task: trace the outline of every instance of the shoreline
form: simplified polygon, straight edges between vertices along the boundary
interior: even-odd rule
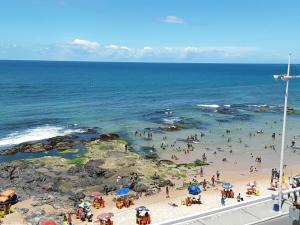
[[[52,182],[53,177],[66,177],[66,181],[59,182],[58,197],[50,186],[49,192],[50,200],[43,200],[41,207],[37,202],[45,197],[45,192],[41,191],[35,196],[26,195],[25,199],[17,204],[18,211],[4,218],[5,224],[12,224],[17,221],[27,220],[34,211],[40,212],[39,218],[59,218],[59,212],[74,212],[73,201],[63,199],[68,196],[67,191],[72,190],[75,194],[84,193],[87,197],[94,191],[103,191],[104,183],[110,185],[110,194],[104,197],[106,204],[105,209],[97,210],[93,209],[95,217],[101,212],[114,212],[114,224],[132,225],[135,217],[135,207],[141,205],[147,206],[150,210],[150,214],[153,222],[160,222],[168,219],[172,216],[177,217],[221,206],[220,199],[221,185],[202,192],[201,197],[203,204],[189,207],[181,205],[181,201],[188,196],[187,185],[194,177],[201,183],[204,178],[210,183],[211,176],[216,174],[217,169],[221,174],[221,181],[228,182],[234,185],[235,197],[239,192],[245,200],[255,198],[255,196],[245,197],[246,183],[256,180],[260,191],[260,195],[270,194],[273,192],[269,190],[270,184],[271,169],[276,168],[279,162],[279,152],[270,148],[264,149],[263,144],[272,133],[266,130],[264,134],[259,134],[255,137],[245,137],[242,143],[237,142],[235,138],[230,145],[226,142],[227,138],[233,136],[238,129],[233,129],[231,134],[221,137],[224,141],[221,152],[217,150],[219,145],[212,145],[199,143],[193,144],[194,150],[189,152],[172,150],[182,146],[186,146],[186,142],[180,142],[175,145],[164,150],[156,146],[156,151],[147,153],[150,155],[157,154],[158,158],[145,158],[141,154],[131,151],[127,141],[114,134],[109,135],[103,134],[81,143],[87,148],[82,155],[68,159],[63,158],[65,154],[58,156],[49,156],[21,161],[21,167],[24,162],[29,163],[29,169]],[[128,180],[132,173],[138,172],[139,180],[132,187],[136,190],[140,189],[143,197],[135,200],[135,206],[127,209],[117,210],[112,199],[116,190],[123,185],[132,185]],[[285,171],[287,177],[300,173],[300,168],[297,163],[300,158],[299,154],[287,148],[285,162],[288,166]],[[153,140],[148,141],[148,146],[153,142],[157,144],[162,140],[170,145],[174,140],[174,135],[181,134],[181,131],[177,133],[171,132],[166,133],[167,139],[163,138],[164,134],[153,134]],[[204,177],[199,176],[200,165],[191,163],[200,158],[205,154],[209,165],[203,165]],[[61,152],[73,150],[73,146],[64,146],[60,137],[52,139],[52,146],[69,147],[65,149],[63,147]],[[277,147],[280,142],[280,133],[276,139],[267,141]],[[170,198],[165,197],[165,186],[170,186]],[[73,217],[74,225],[86,225]],[[123,181],[119,184],[115,182],[116,177],[121,175]],[[56,206],[53,202],[56,197],[58,201],[66,201],[66,205],[59,202]],[[234,203],[237,199],[226,199],[228,205]],[[261,163],[255,162],[255,158],[259,156],[263,158]],[[257,172],[248,172],[251,166],[257,168]],[[263,151],[254,151],[255,146],[259,146]],[[20,208],[28,208],[29,212],[24,213]],[[89,176],[93,176],[84,180],[79,176]],[[152,177],[156,174],[160,177],[157,181]],[[172,207],[168,203],[175,203],[179,207]],[[170,157],[176,153],[177,160]],[[14,165],[14,161],[5,163],[9,165]],[[245,147],[245,143],[249,143],[250,147]],[[148,196],[144,196],[147,192],[152,193]],[[38,210],[45,208],[45,212]],[[231,154],[230,149],[235,149]],[[182,130],[186,133],[190,130]],[[155,192],[149,192],[151,188]],[[88,174],[84,171],[88,169]],[[221,160],[225,157],[226,161]]]

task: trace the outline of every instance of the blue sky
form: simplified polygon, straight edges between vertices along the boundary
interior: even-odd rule
[[[293,53],[293,61],[300,63],[300,0],[294,0],[162,0],[0,0],[0,59],[68,60],[114,61],[179,62],[220,62],[285,63],[289,52]]]

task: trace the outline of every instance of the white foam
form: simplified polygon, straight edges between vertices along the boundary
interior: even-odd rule
[[[178,117],[173,117],[175,118],[163,118],[163,122],[166,124],[168,124],[172,125],[177,122],[181,122],[179,121],[183,120]]]
[[[216,104],[199,104],[196,106],[207,108],[219,108],[220,106]]]
[[[26,142],[36,141],[50,138],[52,137],[61,136],[77,132],[78,133],[83,132],[83,130],[81,129],[68,129],[61,127],[53,126],[45,125],[47,126],[38,127],[30,129],[20,132],[15,132],[8,135],[7,137],[0,139],[0,147],[15,145]]]

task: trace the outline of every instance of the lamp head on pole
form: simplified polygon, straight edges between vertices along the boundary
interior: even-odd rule
[[[285,74],[282,74],[278,75],[273,75],[273,77],[275,80],[279,80],[279,79],[283,80],[287,80],[288,76]]]

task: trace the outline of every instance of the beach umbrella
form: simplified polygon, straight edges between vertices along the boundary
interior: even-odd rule
[[[254,187],[256,186],[256,181],[252,181],[254,182],[249,182],[247,185],[247,186]]]
[[[94,192],[91,196],[95,198],[98,197],[102,196],[103,195],[99,192]]]
[[[111,218],[114,214],[112,213],[102,213],[98,215],[97,218],[97,219],[102,220],[106,220]]]
[[[222,187],[225,189],[229,189],[233,188],[233,185],[227,182],[223,182],[225,183],[222,183]]]
[[[141,216],[145,216],[148,211],[139,211],[139,215]]]
[[[128,188],[123,188],[119,189],[116,193],[118,195],[127,195],[130,191],[130,189]]]
[[[136,208],[136,211],[141,212],[142,211],[146,211],[146,212],[150,210],[144,206],[140,206]]]
[[[42,222],[41,223],[40,225],[58,225],[52,220],[45,220]]]
[[[87,208],[91,206],[91,204],[87,202],[83,202],[79,204],[79,207],[82,208]]]
[[[189,194],[193,195],[197,195],[201,193],[202,191],[200,187],[195,185],[190,185],[188,188],[188,190]]]

